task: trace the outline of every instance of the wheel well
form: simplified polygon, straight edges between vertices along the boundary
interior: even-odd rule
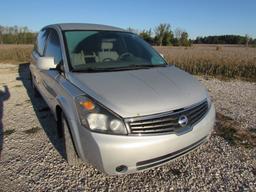
[[[57,130],[59,138],[63,138],[64,136],[64,132],[62,124],[62,108],[58,105],[57,104],[56,108],[55,112],[56,110],[57,125]],[[71,138],[74,148],[76,155],[79,157],[77,150],[75,146],[73,138],[70,130],[69,130]]]
[[[29,80],[32,80],[32,74],[30,70],[29,71]]]
[[[62,108],[58,105],[57,104],[56,108],[55,112],[56,110],[57,125],[57,129],[58,135],[61,139],[63,136],[63,129],[62,131],[63,127],[62,129],[61,119],[62,117],[61,116],[62,112]]]

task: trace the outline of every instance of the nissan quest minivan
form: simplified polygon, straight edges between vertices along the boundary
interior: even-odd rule
[[[48,25],[40,31],[32,54],[30,67],[33,90],[35,96],[41,95],[48,105],[55,117],[59,135],[64,141],[66,158],[69,164],[73,165],[82,161],[90,163],[98,169],[110,175],[133,173],[164,164],[195,149],[207,141],[214,125],[215,117],[215,109],[205,88],[191,75],[181,70],[173,65],[169,65],[161,55],[137,35],[119,28],[104,25],[88,24],[67,24]]]

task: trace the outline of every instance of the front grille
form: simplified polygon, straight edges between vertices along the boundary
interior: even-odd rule
[[[189,128],[195,124],[203,117],[204,117],[208,110],[208,105],[207,100],[204,100],[204,101],[190,107],[186,108],[179,109],[174,111],[153,115],[141,117],[132,118],[126,119],[126,122],[130,129],[130,133],[133,134],[147,134],[168,133],[177,132],[184,129]],[[179,119],[183,114],[187,117],[188,121],[187,126],[183,127],[178,123]]]

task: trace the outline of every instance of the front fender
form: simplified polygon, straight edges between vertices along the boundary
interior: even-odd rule
[[[56,99],[58,104],[64,113],[67,119],[70,120],[75,120],[76,118],[75,113],[76,113],[73,102],[72,105],[70,101],[69,103],[66,98],[63,96],[57,96]]]
[[[74,146],[79,157],[83,157],[84,160],[84,156],[80,139],[79,132],[79,126],[78,125],[80,122],[78,118],[77,113],[75,106],[74,99],[72,102],[67,99],[63,96],[58,96],[56,99],[60,107],[65,115],[67,119],[71,134],[72,139],[75,146]]]

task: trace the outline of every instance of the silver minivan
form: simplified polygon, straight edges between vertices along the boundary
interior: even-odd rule
[[[173,65],[169,65],[161,55],[137,35],[119,28],[104,25],[88,24],[77,24],[67,23],[46,26],[39,32],[34,50],[32,54],[30,67],[34,96],[41,95],[48,105],[57,121],[59,136],[64,138],[66,157],[68,163],[73,165],[82,162],[89,162],[98,169],[110,175],[133,173],[164,164],[191,151],[207,141],[214,125],[215,117],[215,109],[205,88],[191,75],[181,70]]]

